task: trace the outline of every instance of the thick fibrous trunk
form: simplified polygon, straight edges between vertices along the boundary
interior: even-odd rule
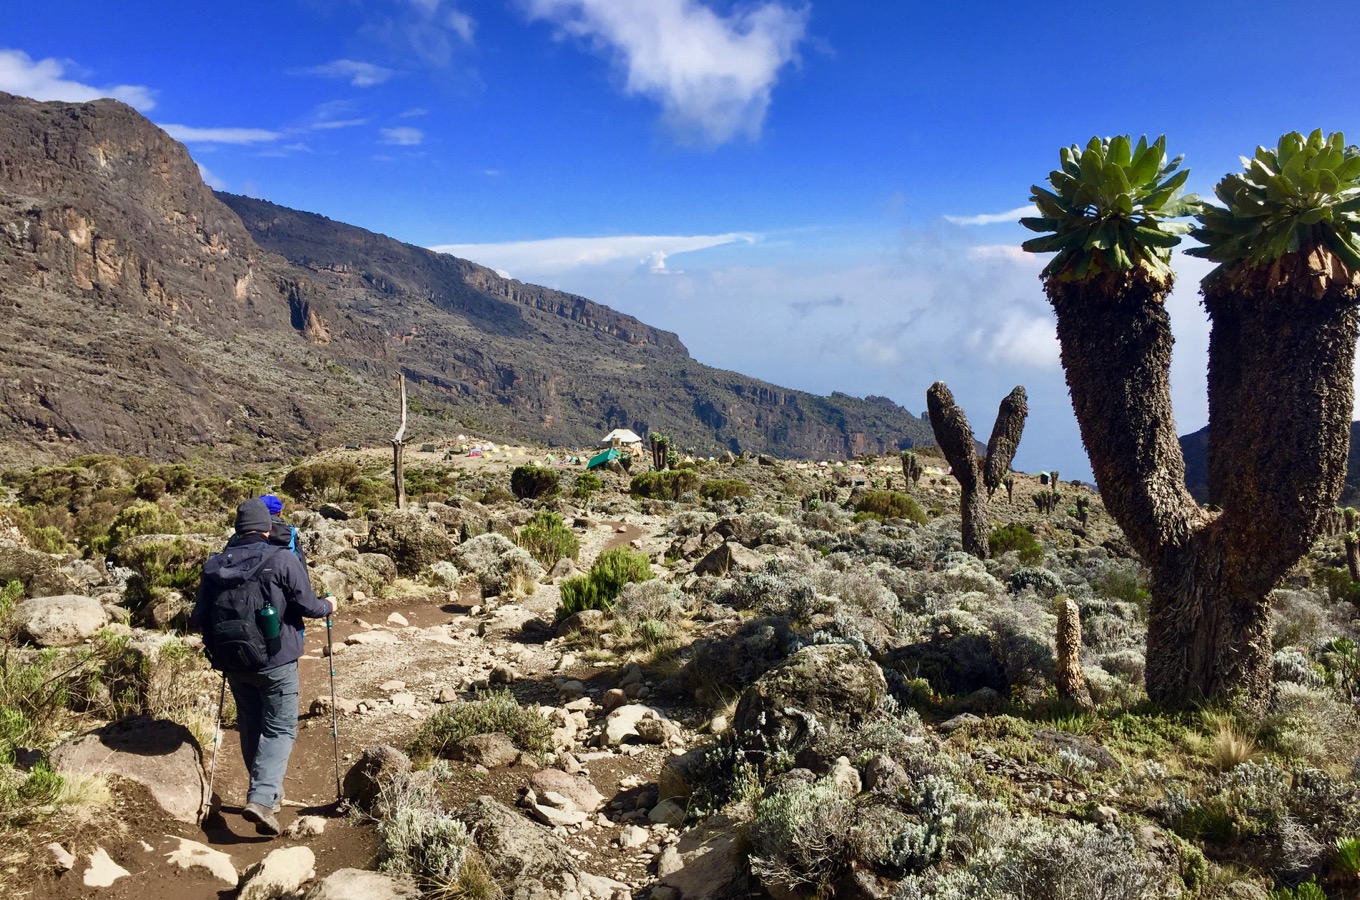
[[[983,559],[987,558],[988,548],[985,498],[980,494],[981,483],[973,433],[964,413],[956,404],[952,394],[943,382],[935,382],[927,392],[927,408],[935,438],[951,467],[961,491],[962,540],[964,551]]]
[[[984,482],[989,499],[1002,483],[1009,471],[1021,438],[1027,415],[1027,398],[1023,386],[1017,386],[1001,402],[991,435],[988,442],[986,455],[983,465]]]
[[[1055,639],[1056,655],[1056,686],[1059,697],[1084,709],[1094,708],[1081,665],[1081,626],[1079,609],[1073,599],[1061,598],[1055,603],[1058,619]]]
[[[1167,288],[1134,277],[1122,283],[1048,283],[1048,293],[1057,313],[1062,359],[1079,424],[1105,506],[1153,572],[1147,648],[1147,689],[1152,700],[1170,705],[1224,698],[1246,707],[1260,707],[1269,698],[1271,650],[1268,593],[1309,546],[1342,485],[1348,442],[1357,323],[1354,286],[1334,287],[1315,298],[1312,280],[1298,278],[1299,297],[1275,282],[1257,294],[1244,289],[1244,281],[1220,281],[1205,296],[1213,326],[1210,349],[1210,494],[1223,510],[1219,515],[1199,509],[1184,488],[1184,467],[1171,412],[1168,378],[1172,337],[1162,300]]]

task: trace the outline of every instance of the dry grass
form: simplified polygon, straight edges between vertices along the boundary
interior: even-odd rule
[[[1203,721],[1208,736],[1204,748],[1210,766],[1218,771],[1228,771],[1243,763],[1257,759],[1261,756],[1256,736],[1241,726],[1237,720],[1228,713],[1210,712],[1204,714]]]

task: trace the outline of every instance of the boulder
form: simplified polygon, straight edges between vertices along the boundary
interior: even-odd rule
[[[97,599],[80,595],[68,594],[33,598],[22,601],[15,608],[15,620],[21,638],[40,647],[71,646],[82,642],[92,636],[108,622],[108,614]]]
[[[383,554],[391,558],[398,573],[411,577],[436,561],[449,559],[454,549],[454,544],[444,529],[423,513],[413,510],[371,510],[368,515],[370,531],[360,548],[362,552]]]
[[[830,728],[853,730],[881,712],[890,694],[879,666],[849,645],[809,645],[761,677],[742,694],[733,718],[733,729],[738,745],[764,758],[765,752],[795,753],[812,744]]]
[[[361,809],[370,809],[378,796],[381,782],[398,774],[410,772],[412,768],[411,760],[398,749],[389,745],[378,745],[365,749],[360,759],[349,770],[343,779],[342,795]]]
[[[529,787],[540,796],[550,792],[560,794],[569,799],[577,808],[587,812],[593,812],[604,806],[605,798],[588,778],[571,775],[560,769],[554,768],[544,768],[533,772],[529,779]]]
[[[657,743],[662,742],[648,739],[666,731],[665,725],[675,728],[659,711],[641,704],[630,704],[618,708],[611,712],[606,719],[603,737],[607,746],[617,746],[626,742]],[[653,725],[650,721],[640,729],[639,725],[644,720],[659,720],[662,725]],[[642,733],[643,729],[648,733],[645,739]]]
[[[157,804],[177,821],[195,825],[208,805],[207,784],[202,765],[200,747],[191,733],[179,723],[145,717],[134,717],[118,721],[57,748],[50,755],[51,765],[58,774],[111,775],[135,781],[145,786]]]
[[[726,541],[715,548],[696,564],[693,571],[697,575],[705,575],[726,576],[732,572],[757,571],[764,566],[764,558],[736,541]]]
[[[237,900],[280,900],[298,892],[303,884],[315,877],[315,855],[309,847],[295,846],[273,850],[262,860],[246,869],[240,880],[242,885]]]
[[[469,736],[458,742],[450,748],[452,757],[470,764],[483,766],[489,769],[501,768],[512,765],[519,756],[519,751],[509,736],[502,733],[489,733]]]
[[[747,897],[750,884],[749,870],[738,834],[739,829],[736,822],[711,820],[706,827],[687,832],[682,838],[676,849],[680,857],[681,866],[660,879],[661,887],[677,892],[681,900],[736,900]]]
[[[24,585],[25,593],[31,597],[71,594],[78,590],[75,581],[62,571],[59,559],[9,540],[0,541],[0,585],[13,581],[19,581]]]
[[[457,812],[456,816],[467,825],[492,877],[502,884],[515,886],[508,894],[516,898],[558,898],[570,891],[579,891],[580,871],[568,847],[556,836],[488,796],[483,795]]]
[[[311,887],[303,896],[302,900],[418,900],[423,895],[414,880],[410,875],[395,875],[351,868],[337,870]]]
[[[604,629],[607,625],[607,615],[603,610],[587,609],[572,614],[560,622],[555,628],[555,636],[562,637],[574,632],[584,635],[596,634]]]

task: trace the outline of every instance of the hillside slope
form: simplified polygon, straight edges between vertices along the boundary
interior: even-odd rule
[[[185,148],[126,105],[108,99],[85,104],[41,103],[0,93],[0,420],[0,440],[14,447],[101,450],[179,457],[200,453],[269,457],[347,440],[382,441],[395,422],[394,376],[406,373],[417,411],[411,438],[463,429],[553,444],[588,444],[613,426],[671,433],[677,445],[708,453],[726,449],[833,458],[932,442],[927,424],[884,398],[820,397],[698,364],[677,337],[584,298],[501,278],[489,269],[314,215],[208,189]]]

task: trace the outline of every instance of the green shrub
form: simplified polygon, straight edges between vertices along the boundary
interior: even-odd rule
[[[679,470],[657,471],[639,473],[631,479],[629,491],[631,495],[645,498],[678,501],[685,494],[698,488],[700,480],[696,473],[688,468]]]
[[[346,460],[330,460],[303,464],[291,469],[282,481],[282,490],[303,501],[314,503],[344,500],[362,485],[363,475],[357,463]]]
[[[1360,877],[1360,837],[1337,838],[1335,846],[1337,851],[1333,864],[1337,870],[1353,878]]]
[[[485,489],[480,498],[480,502],[485,505],[495,505],[505,503],[513,503],[516,499],[514,495],[501,485],[491,485]]]
[[[409,746],[410,756],[421,759],[447,755],[450,749],[465,738],[480,734],[503,733],[521,750],[536,753],[544,753],[551,749],[551,723],[534,709],[520,706],[510,691],[478,693],[475,700],[443,707],[423,723]]]
[[[1019,523],[995,527],[988,538],[989,553],[993,558],[1012,551],[1017,553],[1019,560],[1027,565],[1036,565],[1043,562],[1045,554],[1044,550],[1033,533]]]
[[[103,540],[95,542],[94,549],[101,552],[106,552],[117,547],[129,538],[149,534],[178,534],[183,532],[183,525],[175,514],[149,502],[139,501],[129,505],[116,514]]]
[[[601,490],[603,483],[599,476],[593,472],[581,472],[577,477],[571,496],[577,499],[588,500],[592,494]]]
[[[699,489],[700,495],[706,499],[717,501],[725,501],[741,497],[749,497],[751,493],[750,484],[737,479],[712,479],[702,483]]]
[[[905,494],[892,491],[878,490],[864,492],[855,498],[855,512],[863,516],[883,520],[895,518],[906,519],[919,524],[924,524],[929,520],[914,499]]]
[[[580,544],[579,538],[559,514],[548,510],[541,510],[521,528],[516,538],[516,543],[531,554],[544,569],[550,569],[562,558],[578,559]]]
[[[561,605],[558,611],[558,619],[563,618],[585,609],[610,610],[626,584],[646,581],[654,577],[647,556],[625,547],[617,547],[600,554],[588,574],[567,579],[561,584]]]
[[[531,464],[515,468],[511,474],[511,490],[517,499],[539,499],[557,494],[559,485],[559,474],[553,469]]]
[[[1286,887],[1270,891],[1270,900],[1327,900],[1326,894],[1317,883],[1316,876],[1312,876],[1308,882],[1304,882],[1293,889]]]

